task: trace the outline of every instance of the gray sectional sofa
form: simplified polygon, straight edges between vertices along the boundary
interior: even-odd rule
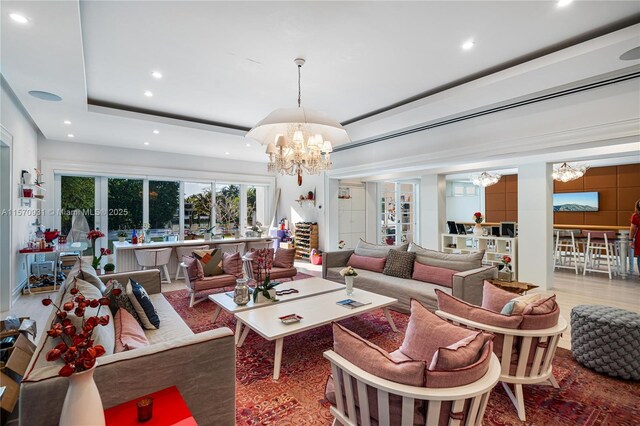
[[[400,246],[378,246],[361,241],[355,249],[323,253],[323,278],[340,283],[344,283],[344,278],[339,274],[340,270],[347,266],[352,255],[381,257],[390,249],[404,251],[415,252],[415,262],[436,267],[458,271],[453,274],[450,287],[439,284],[412,279],[400,278],[356,267],[358,274],[354,281],[354,287],[391,297],[399,300],[392,308],[402,312],[410,312],[410,299],[416,299],[433,311],[437,310],[436,288],[475,305],[481,305],[484,279],[497,278],[497,267],[481,266],[483,252],[471,254],[448,254],[423,248],[415,244]]]
[[[150,345],[146,347],[99,357],[94,376],[105,409],[171,386],[176,386],[199,425],[235,425],[235,347],[233,333],[227,328],[220,328],[197,334],[193,333],[161,293],[161,279],[159,270],[146,270],[113,274],[99,277],[103,282],[113,278],[124,284],[131,277],[145,288],[161,320],[160,329],[144,331]],[[45,335],[55,313],[38,328],[44,330],[21,386],[20,395],[20,426],[57,426],[66,392],[68,379],[57,375],[61,365],[44,360],[46,353],[56,342]],[[52,299],[60,299],[65,291],[64,287]]]

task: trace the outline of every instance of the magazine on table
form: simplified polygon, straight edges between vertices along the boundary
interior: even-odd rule
[[[352,309],[364,306],[372,303],[370,302],[362,302],[351,299],[346,299],[336,302],[336,303],[341,306],[348,307],[346,308]]]

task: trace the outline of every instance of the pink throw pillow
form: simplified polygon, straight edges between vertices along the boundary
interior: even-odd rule
[[[479,358],[486,341],[491,340],[494,336],[480,332],[477,332],[446,347],[442,347],[435,353],[428,370],[453,370],[463,368],[474,364]]]
[[[204,279],[204,272],[201,264],[196,258],[189,256],[183,256],[182,261],[185,265],[187,270],[189,281],[193,282],[200,279]]]
[[[426,265],[415,261],[414,264],[412,279],[429,283],[441,285],[450,288],[452,288],[453,277],[458,271],[450,269]]]
[[[485,280],[483,286],[483,290],[482,307],[491,311],[500,313],[505,305],[518,295],[501,289]]]
[[[242,267],[242,261],[239,251],[234,253],[223,253],[223,270],[225,274],[232,275],[240,278],[243,274]]]
[[[435,288],[436,295],[438,300],[438,306],[440,310],[466,319],[488,325],[513,329],[517,329],[522,321],[522,315],[503,315],[481,307],[470,304]]]
[[[429,388],[448,388],[467,385],[476,381],[485,375],[489,367],[491,357],[491,353],[496,352],[490,340],[485,342],[478,360],[471,365],[455,370],[426,370],[426,387]],[[426,415],[430,415],[427,411]]]
[[[352,254],[347,262],[347,266],[351,266],[356,269],[361,269],[376,272],[382,273],[387,259],[386,257],[378,258],[373,257],[363,256]]]
[[[413,360],[397,362],[384,350],[347,329],[337,323],[333,323],[334,347],[335,352],[349,361],[366,371],[379,377],[399,383],[415,386],[422,386],[424,383],[424,378],[425,362]]]
[[[135,318],[125,309],[120,308],[117,312],[114,319],[115,335],[115,348],[114,353],[132,350],[149,346],[149,342],[141,326]]]
[[[553,311],[556,306],[556,298],[555,294],[549,297],[542,297],[526,306],[523,312],[523,315],[540,315],[549,313]]]
[[[405,355],[414,360],[422,360],[429,363],[433,358],[435,352],[441,347],[446,347],[471,335],[478,334],[466,328],[454,325],[439,317],[430,311],[417,301],[413,299],[411,301],[411,314],[403,342],[399,350]]]
[[[289,268],[293,268],[294,264],[296,250],[295,248],[287,249],[279,248],[275,253],[273,264],[274,267]]]

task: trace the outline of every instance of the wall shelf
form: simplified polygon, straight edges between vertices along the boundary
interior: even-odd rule
[[[32,207],[32,200],[36,200],[40,202],[45,202],[44,196],[39,192],[42,191],[46,192],[46,189],[40,185],[30,184],[18,184],[18,198],[20,202],[21,207]],[[31,196],[24,196],[26,190],[31,190]],[[39,198],[38,195],[42,195]]]
[[[315,198],[313,199],[297,199],[296,202],[301,206],[308,203],[311,204],[313,204],[314,208],[316,205],[316,200]]]

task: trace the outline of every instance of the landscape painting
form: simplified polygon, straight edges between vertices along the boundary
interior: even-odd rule
[[[557,193],[553,194],[553,212],[559,212],[567,211],[576,212],[593,212],[598,211],[598,192],[578,192],[574,193]]]

